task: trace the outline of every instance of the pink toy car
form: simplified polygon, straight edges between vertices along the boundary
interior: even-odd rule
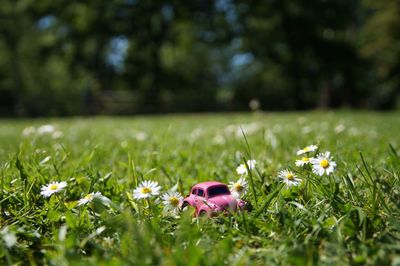
[[[220,212],[228,213],[240,209],[244,209],[246,206],[246,202],[242,200],[238,200],[233,197],[230,192],[226,184],[218,182],[211,181],[200,183],[192,187],[190,194],[191,195],[187,195],[183,202],[182,206],[182,210],[192,205],[195,209],[195,216],[204,215],[212,216]]]

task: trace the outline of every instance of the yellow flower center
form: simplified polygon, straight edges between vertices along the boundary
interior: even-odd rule
[[[309,160],[309,158],[307,157],[303,157],[302,160],[304,162],[308,162]]]
[[[171,205],[174,206],[178,206],[179,204],[179,199],[176,197],[171,197],[169,200]]]
[[[152,192],[152,190],[151,189],[147,187],[143,187],[141,190],[141,193],[144,194],[148,194]]]
[[[234,185],[234,189],[239,192],[243,190],[243,186],[239,183],[235,183]]]
[[[52,190],[57,190],[58,189],[58,185],[57,184],[54,184],[50,185],[49,189]]]
[[[294,180],[294,176],[293,173],[289,172],[288,174],[287,172],[286,178],[290,180]]]
[[[309,147],[305,147],[303,150],[303,151],[308,152],[310,151],[310,148]]]
[[[329,166],[329,161],[326,159],[324,159],[320,161],[320,166],[324,168],[330,167]]]
[[[89,194],[85,196],[84,199],[91,201],[93,199],[93,195],[91,194]]]

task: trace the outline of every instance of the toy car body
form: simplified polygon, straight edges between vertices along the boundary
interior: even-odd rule
[[[226,184],[218,182],[211,181],[200,183],[192,187],[190,194],[186,196],[184,200],[182,206],[182,210],[190,205],[194,207],[196,216],[203,215],[213,216],[221,212],[227,213],[234,212],[238,210],[244,209],[246,205],[245,201],[236,199],[232,196]]]

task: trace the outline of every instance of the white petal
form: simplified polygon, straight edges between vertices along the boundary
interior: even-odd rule
[[[324,168],[320,167],[319,170],[319,174],[321,177],[324,173]]]
[[[298,155],[301,155],[305,153],[305,151],[304,150],[300,150],[299,151],[298,150],[296,154]]]

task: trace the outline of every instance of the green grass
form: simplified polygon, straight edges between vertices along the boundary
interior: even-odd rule
[[[184,115],[152,117],[27,120],[0,120],[1,225],[0,254],[1,264],[33,264],[74,265],[78,263],[89,265],[119,265],[123,264],[144,265],[272,265],[347,265],[398,265],[400,261],[400,137],[400,113],[343,112],[339,113],[289,113],[217,115]],[[176,217],[162,215],[162,204],[153,198],[148,209],[148,202],[131,199],[133,190],[142,179],[158,181],[165,191],[177,184],[180,191],[186,195],[191,186],[201,181],[212,180],[227,182],[239,179],[234,169],[246,159],[257,159],[257,170],[252,172],[253,185],[244,198],[254,206],[253,211],[209,219],[194,219],[190,210]],[[311,144],[318,144],[321,152],[330,151],[338,165],[333,175],[320,177],[294,165],[297,150]],[[282,185],[276,174],[285,167],[294,170],[303,181],[301,186],[288,189]],[[64,134],[62,138],[52,138],[51,134],[22,136],[22,131],[29,126],[39,127],[44,124],[51,124]],[[91,191],[99,191],[113,202],[108,207],[96,201],[86,206],[77,207],[77,201]],[[67,189],[62,193],[46,198],[40,195],[40,188],[51,181],[68,181]],[[7,235],[4,230],[16,235],[17,243],[9,248],[3,240]],[[246,137],[241,133],[240,124]]]

